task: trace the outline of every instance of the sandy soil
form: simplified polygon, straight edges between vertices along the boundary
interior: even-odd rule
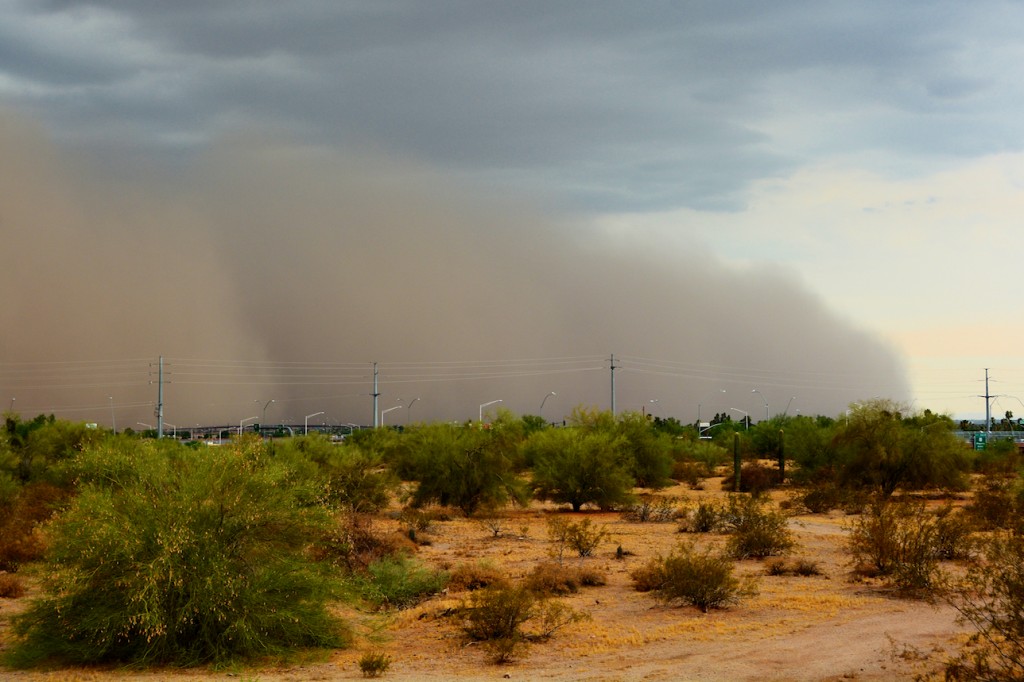
[[[615,513],[560,513],[563,518],[588,518],[611,533],[594,557],[569,560],[605,571],[608,585],[586,588],[564,600],[573,608],[588,613],[591,618],[558,631],[550,641],[529,646],[513,663],[494,666],[481,646],[467,643],[448,614],[466,594],[441,594],[410,610],[382,614],[345,611],[357,637],[352,648],[331,653],[325,660],[284,668],[258,668],[236,671],[153,671],[145,673],[113,670],[0,671],[0,681],[145,679],[150,682],[185,682],[227,679],[258,680],[269,682],[363,679],[357,661],[367,651],[385,651],[393,661],[384,680],[580,680],[610,682],[649,680],[867,681],[912,679],[916,675],[938,671],[944,658],[955,649],[964,634],[950,608],[894,597],[880,585],[852,579],[844,546],[846,520],[841,514],[791,517],[790,524],[798,544],[791,557],[817,561],[823,575],[808,577],[766,575],[763,561],[738,562],[737,573],[756,577],[758,593],[735,606],[704,614],[693,608],[667,606],[633,589],[629,573],[655,556],[667,554],[679,541],[721,543],[723,536],[679,534],[676,523],[629,523]],[[444,568],[485,560],[503,568],[511,578],[521,578],[548,555],[547,519],[555,512],[550,506],[539,505],[510,514],[499,538],[477,521],[460,519],[435,523],[427,534],[430,544],[419,548],[419,559]],[[686,499],[720,495],[718,481],[711,480],[705,492],[676,488],[662,493]],[[5,641],[7,617],[25,606],[23,600],[0,600],[0,642]],[[376,528],[385,533],[400,522],[382,518]],[[621,560],[615,557],[619,546],[629,554]]]

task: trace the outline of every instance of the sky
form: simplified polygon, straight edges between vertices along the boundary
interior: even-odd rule
[[[853,403],[879,396],[963,418],[984,416],[987,368],[992,413],[1024,412],[1024,364],[1015,348],[1024,324],[1017,312],[1019,219],[1024,213],[1024,40],[1021,2],[445,2],[80,2],[0,0],[0,281],[8,303],[0,314],[0,398],[7,408],[129,426],[153,422],[157,358],[166,356],[165,419],[184,423],[268,419],[370,423],[373,363],[378,363],[383,420],[476,418],[486,403],[557,420],[581,404],[609,407],[613,375],[617,410],[642,410],[687,421],[715,414],[841,413]]]

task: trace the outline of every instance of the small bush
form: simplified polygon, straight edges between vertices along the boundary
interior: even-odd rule
[[[24,596],[26,590],[22,579],[16,574],[0,572],[0,598],[17,599]]]
[[[587,617],[563,604],[540,597],[524,586],[505,588],[487,588],[473,593],[461,609],[463,632],[473,641],[485,642],[495,663],[504,663],[513,659],[516,652],[527,642],[549,639],[558,629]],[[523,626],[532,621],[533,627],[528,632]]]
[[[536,594],[545,596],[558,595],[563,595],[577,592],[582,586],[601,586],[606,584],[606,578],[603,573],[594,569],[579,567],[571,567],[552,562],[543,562],[536,565],[524,580],[524,585]]]
[[[1019,522],[1024,511],[1024,505],[1021,500],[1021,490],[1015,490],[1013,485],[1006,479],[991,479],[980,489],[975,492],[973,502],[967,508],[981,530],[1009,529]]]
[[[800,499],[800,501],[805,509],[813,514],[821,514],[826,513],[841,506],[843,498],[843,493],[841,489],[834,485],[828,484],[813,487],[805,492]]]
[[[507,515],[499,511],[488,511],[482,513],[478,513],[476,516],[478,523],[482,529],[490,533],[492,537],[497,538],[508,531],[509,524],[509,520]]]
[[[740,492],[749,493],[756,496],[778,486],[781,481],[778,469],[765,466],[759,463],[749,463],[741,466],[740,485]],[[734,491],[734,475],[730,475],[723,480],[722,485],[724,490]]]
[[[449,590],[456,591],[471,591],[491,587],[509,587],[509,580],[502,570],[488,561],[482,560],[472,564],[460,564],[450,571],[450,577],[447,585]]]
[[[653,591],[666,602],[692,605],[705,612],[713,608],[722,608],[738,602],[743,596],[752,593],[752,587],[744,584],[734,576],[732,563],[724,556],[714,555],[708,550],[697,552],[692,545],[682,545],[667,557],[655,559],[632,574],[635,588],[642,591]]]
[[[359,665],[363,677],[370,678],[375,678],[381,676],[390,668],[391,660],[390,656],[381,652],[367,652],[360,658]]]
[[[765,563],[765,571],[768,576],[781,576],[794,575],[802,577],[816,576],[821,575],[821,570],[819,564],[814,561],[806,559],[797,559],[790,563],[782,559],[773,559]]]
[[[442,590],[448,582],[447,572],[432,569],[415,560],[403,555],[380,558],[368,566],[365,574],[354,576],[352,580],[359,595],[365,600],[378,609],[409,607]]]
[[[941,560],[963,560],[971,558],[974,552],[975,543],[972,535],[973,527],[973,520],[965,513],[961,511],[953,511],[952,504],[948,504],[936,512],[935,535],[934,541],[936,556]]]
[[[712,501],[700,500],[695,507],[686,509],[683,513],[680,528],[681,532],[707,533],[720,531],[724,528],[725,520],[723,514],[723,508],[718,504]]]
[[[868,511],[852,524],[848,541],[851,554],[858,570],[888,577],[896,588],[909,592],[919,592],[931,589],[938,575],[938,554],[936,548],[936,520],[926,512],[922,503],[905,501],[884,501],[874,503]]]
[[[399,532],[382,534],[375,531],[371,517],[357,514],[344,514],[337,518],[330,529],[322,534],[319,540],[312,549],[313,556],[319,561],[328,561],[343,568],[350,573],[365,571],[370,564],[383,558],[404,553],[408,554],[416,551],[417,545],[404,534]]]
[[[803,577],[817,576],[822,574],[819,564],[813,560],[805,559],[798,559],[793,563],[792,570],[794,574]]]
[[[565,549],[572,549],[581,557],[591,556],[608,534],[607,528],[603,526],[597,527],[589,518],[575,523],[555,516],[548,521],[548,533],[549,541],[552,545],[550,553],[560,562],[563,560]]]
[[[961,622],[971,624],[976,630],[959,655],[947,663],[945,672],[947,680],[962,681],[986,680],[997,681],[1018,681],[1024,679],[1024,535],[1000,533],[985,543],[982,559],[970,567],[965,578],[961,581],[947,585],[946,598],[959,612]]]
[[[753,558],[762,558],[787,553],[795,544],[785,516],[780,512],[766,510],[762,502],[752,497],[740,498],[732,495],[726,513],[726,517],[732,530],[727,546],[728,555],[738,559]]]
[[[637,502],[629,506],[623,513],[623,518],[629,522],[644,523],[648,522],[659,523],[671,522],[679,516],[676,498],[647,495],[642,495]]]
[[[702,483],[703,479],[707,477],[708,473],[706,465],[691,461],[675,461],[672,468],[671,478],[679,482],[687,485],[692,489],[697,489]]]

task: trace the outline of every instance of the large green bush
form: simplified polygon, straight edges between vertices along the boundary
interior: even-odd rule
[[[574,511],[579,511],[586,504],[592,504],[604,509],[610,509],[633,502],[632,489],[635,482],[630,472],[631,458],[623,451],[623,439],[602,430],[593,430],[577,428],[551,429],[533,433],[524,445],[528,460],[533,462],[533,480],[538,498],[571,505]]]
[[[345,629],[326,609],[327,600],[336,593],[336,584],[303,556],[307,540],[323,532],[330,519],[322,508],[297,503],[312,497],[282,464],[266,457],[257,441],[243,441],[226,447],[189,450],[136,441],[131,448],[118,444],[87,449],[77,460],[81,492],[54,522],[43,584],[45,591],[13,625],[18,637],[12,659],[23,666],[50,659],[71,664],[113,661],[133,663],[187,665],[285,653],[297,647],[335,647],[345,642]]]
[[[515,463],[500,439],[493,438],[487,430],[473,426],[455,426],[443,423],[420,427],[406,436],[410,445],[410,460],[405,466],[406,475],[418,483],[412,495],[412,505],[417,506],[435,503],[445,506],[455,506],[469,516],[480,508],[494,509],[511,503],[524,504],[529,500],[529,491],[524,482],[515,475]]]

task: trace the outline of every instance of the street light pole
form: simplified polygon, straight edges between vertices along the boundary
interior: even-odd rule
[[[411,410],[414,403],[421,399],[418,397],[412,399],[406,407],[407,411],[407,416],[406,423],[408,424],[411,418]]]
[[[548,398],[557,395],[555,392],[551,391],[542,399],[539,410],[539,416],[543,417],[542,413],[544,405]]]
[[[261,424],[266,425],[266,413],[267,409],[270,404],[275,402],[275,399],[270,399],[264,404],[262,412],[262,419]]]
[[[381,411],[381,426],[384,426],[384,415],[385,415],[393,410],[401,410],[400,404],[396,404],[393,408],[389,408]]]
[[[117,432],[116,425],[116,421],[114,409],[114,401],[113,396],[108,396],[110,403],[111,414],[112,424],[112,431],[115,436]]]
[[[738,412],[744,415],[745,428],[748,432],[750,422],[749,413],[744,411],[737,408],[732,408],[731,406],[730,410]]]
[[[499,399],[495,400],[479,405],[479,410],[478,421],[482,422],[483,414],[483,408],[503,401]]]
[[[243,427],[246,422],[253,421],[259,418],[259,416],[255,416],[243,419],[241,419],[239,427],[239,436],[241,436]]]
[[[786,416],[788,414],[788,410],[796,396],[792,396],[789,400],[787,404],[786,408],[783,413],[783,416]]]
[[[308,435],[308,422],[309,418],[324,414],[324,411],[319,412],[305,416],[304,423],[304,435]]]
[[[752,393],[757,393],[761,398],[764,403],[766,411],[766,421],[770,420],[769,407],[768,401],[765,397],[757,388],[752,390]]]

